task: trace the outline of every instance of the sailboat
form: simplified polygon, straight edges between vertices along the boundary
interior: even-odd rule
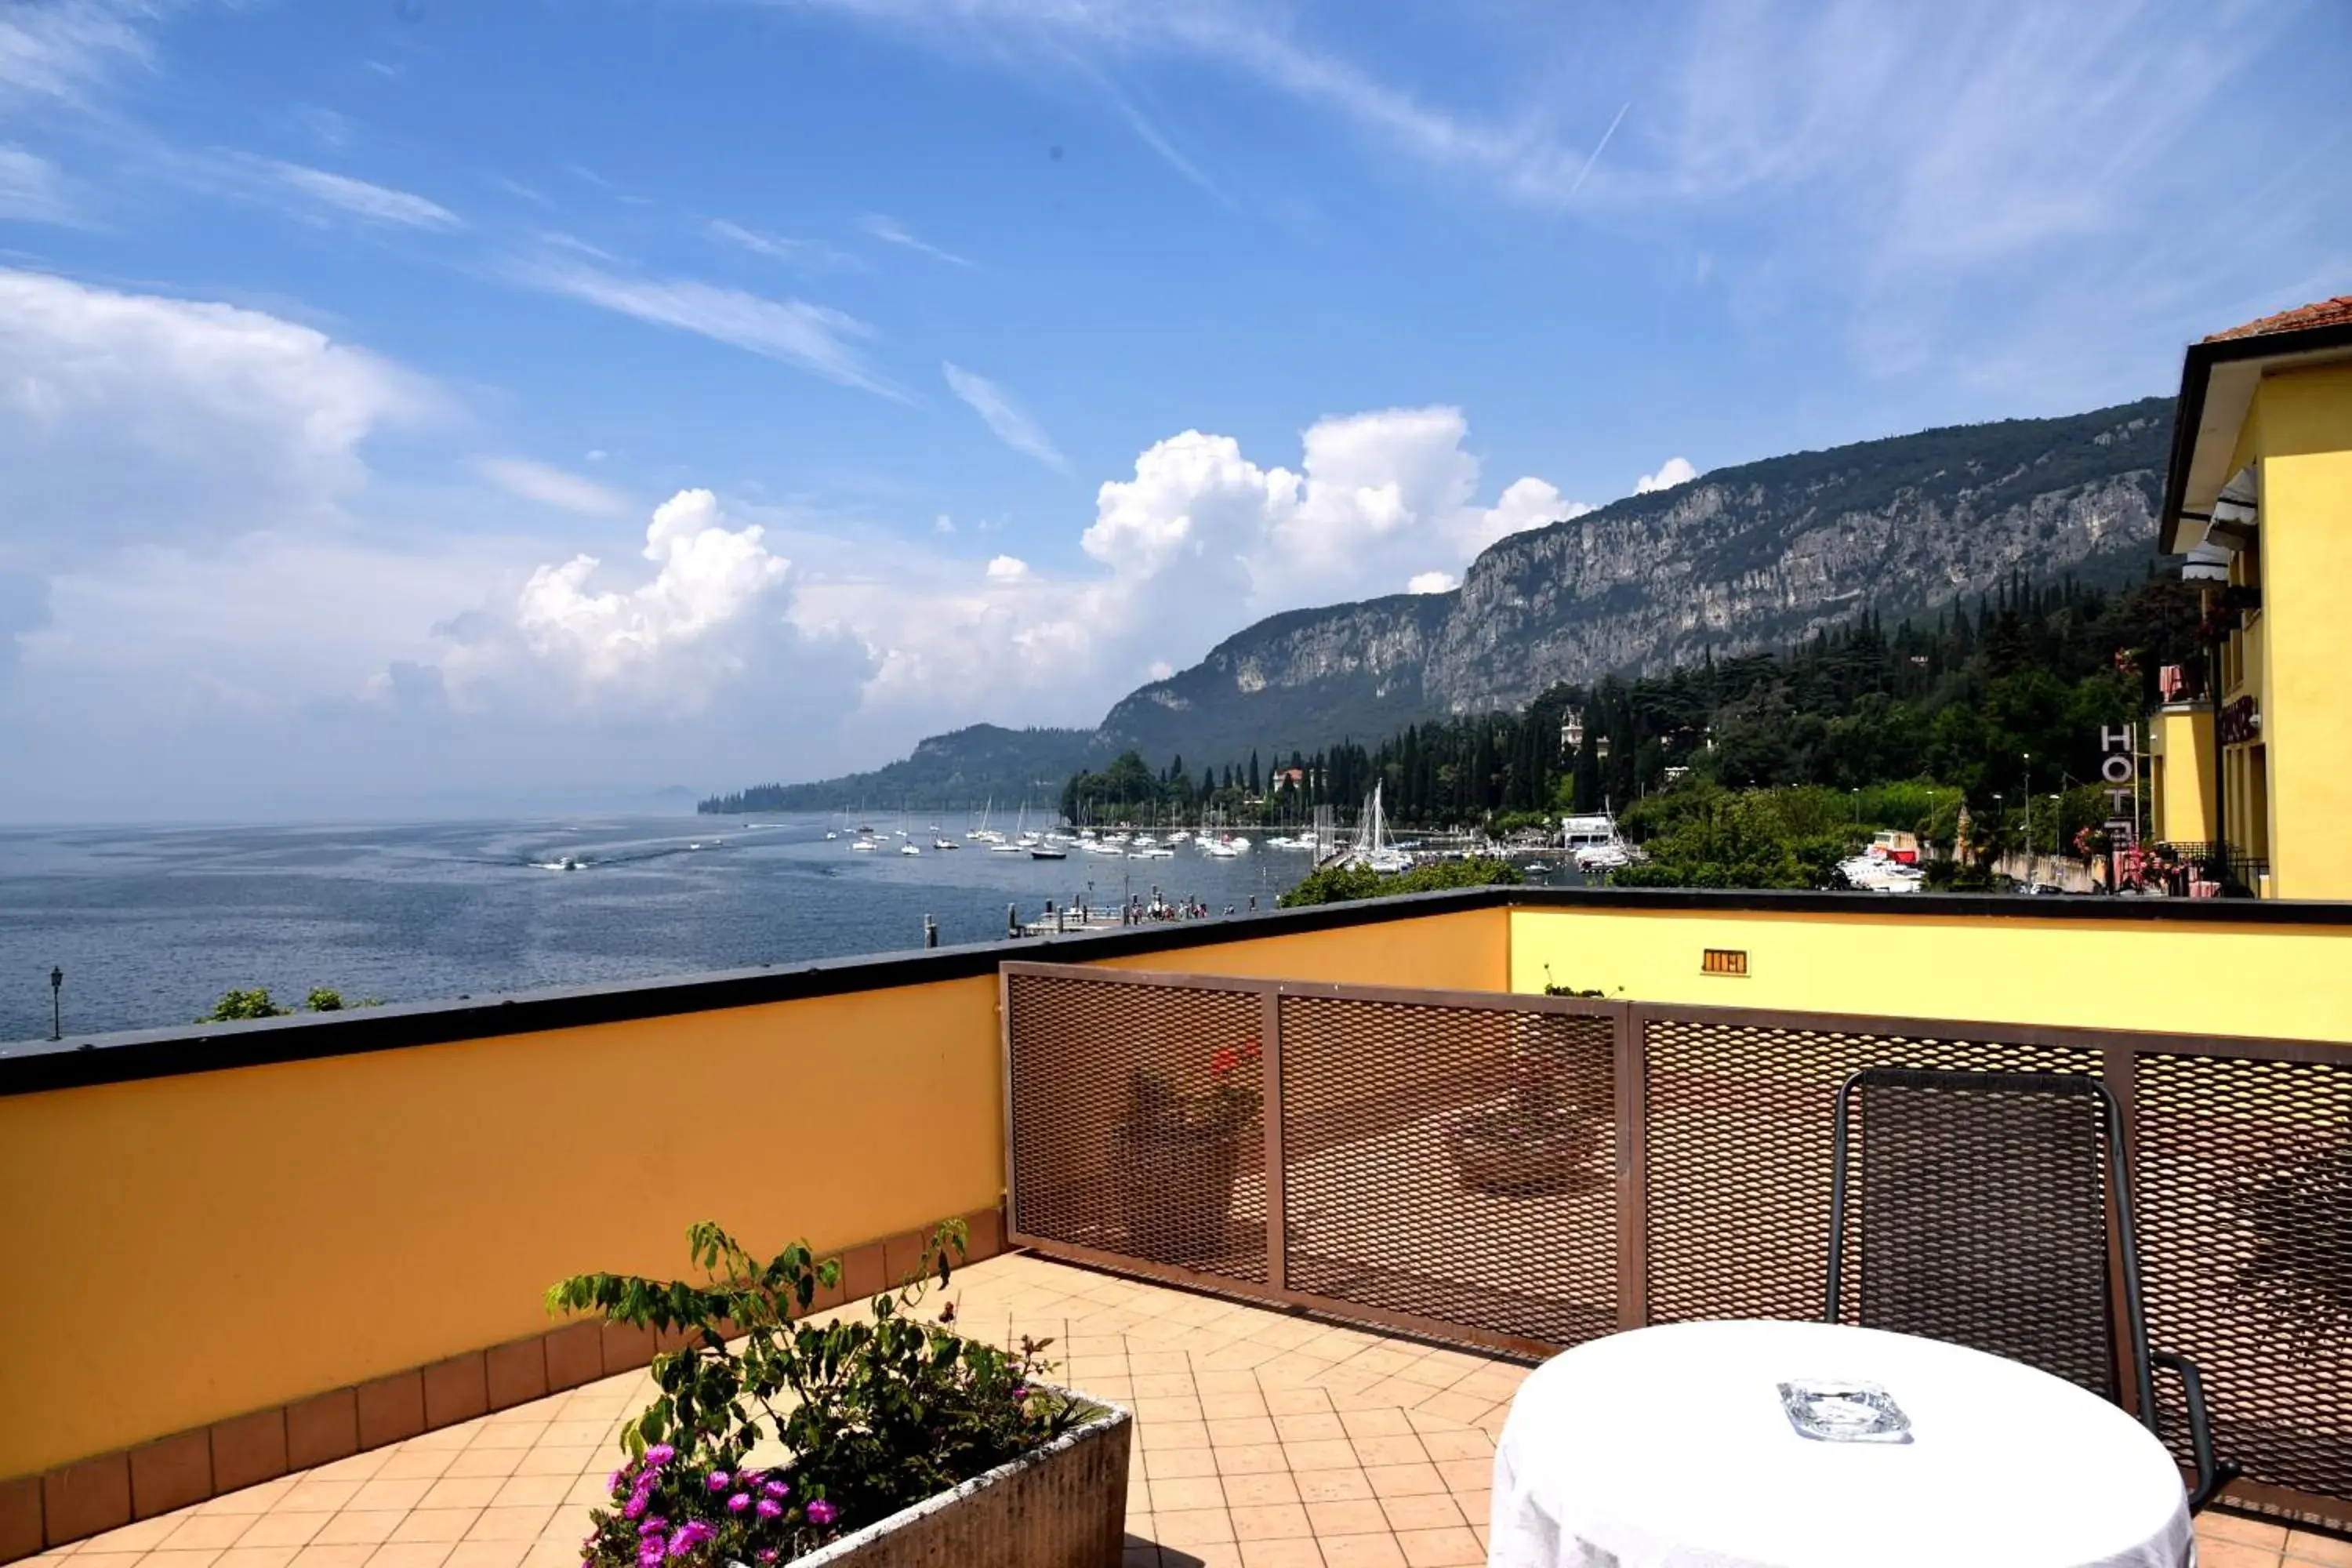
[[[1408,870],[1413,864],[1412,855],[1388,842],[1380,784],[1376,784],[1374,791],[1367,799],[1354,844],[1340,858],[1341,864],[1365,867],[1382,873]]]

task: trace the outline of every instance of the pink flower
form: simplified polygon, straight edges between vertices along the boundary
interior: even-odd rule
[[[608,1491],[616,1492],[621,1489],[622,1483],[627,1475],[626,1469],[615,1469],[608,1479]]]
[[[637,1532],[641,1538],[664,1533],[667,1528],[667,1520],[657,1517],[646,1519],[638,1525]]]
[[[776,1549],[761,1549],[756,1555],[757,1561],[762,1564],[772,1564],[777,1562],[780,1554]]]
[[[772,1520],[781,1516],[784,1510],[782,1505],[772,1497],[763,1497],[757,1502],[757,1511],[760,1518],[766,1520]]]
[[[1015,1385],[1012,1391],[1012,1398],[1017,1403],[1024,1401],[1029,1396],[1029,1389],[1024,1385]]]
[[[712,1539],[716,1532],[715,1527],[703,1521],[690,1520],[679,1526],[668,1542],[668,1555],[673,1558],[681,1557]]]
[[[648,1495],[641,1491],[631,1496],[623,1510],[625,1518],[635,1520],[644,1516],[649,1505]]]
[[[726,1491],[730,1484],[730,1478],[728,1473],[722,1470],[714,1470],[706,1477],[705,1483],[707,1489],[713,1493]]]
[[[791,1495],[791,1486],[785,1481],[779,1479],[770,1479],[762,1485],[761,1489],[767,1497],[781,1500]]]
[[[739,1492],[727,1499],[727,1507],[730,1512],[739,1514],[751,1507],[752,1500],[750,1494]]]
[[[837,1507],[820,1498],[809,1503],[807,1507],[807,1516],[810,1522],[821,1528],[831,1525],[838,1516]]]
[[[657,1444],[649,1447],[645,1454],[645,1463],[649,1467],[657,1468],[664,1465],[676,1457],[676,1447],[667,1444]]]

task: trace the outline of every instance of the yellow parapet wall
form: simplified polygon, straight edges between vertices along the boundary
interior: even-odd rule
[[[1511,990],[1510,954],[1513,910],[1499,907],[1420,916],[1178,951],[1151,952],[1102,961],[1105,966],[1250,978],[1454,990]],[[1049,947],[1034,956],[1051,963],[1056,956]]]
[[[997,981],[988,973],[805,998],[0,1097],[0,1227],[13,1285],[0,1304],[0,1478],[30,1473],[546,1331],[541,1292],[562,1274],[601,1268],[667,1275],[683,1267],[685,1226],[715,1217],[760,1252],[803,1236],[826,1249],[874,1240],[999,1203],[1004,1166]],[[1194,946],[1118,962],[1215,973],[1500,990],[1507,985],[1509,912],[1498,907]]]
[[[1511,910],[1511,990],[1539,994],[1549,984],[1604,992],[1611,999],[2067,1026],[2328,1040],[2352,1040],[2352,926],[1961,915],[1944,918],[1867,906],[1853,912],[1524,907]],[[1744,954],[1744,975],[1706,973],[1707,951]]]
[[[685,1226],[716,1217],[761,1252],[803,1234],[822,1247],[859,1242],[996,1204],[1003,1184],[995,986],[980,978],[77,1089],[0,1099],[0,1219],[16,1287],[0,1295],[0,1475],[16,1475],[546,1330],[540,1294],[561,1275],[598,1267],[671,1275],[685,1265]]]

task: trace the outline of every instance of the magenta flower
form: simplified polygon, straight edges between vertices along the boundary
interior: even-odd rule
[[[639,1519],[646,1513],[649,1504],[649,1499],[646,1493],[641,1491],[632,1495],[625,1506],[623,1511],[625,1518],[632,1520]]]
[[[727,1499],[727,1507],[730,1512],[740,1514],[751,1507],[752,1500],[750,1494],[738,1492]]]
[[[608,1491],[616,1492],[621,1489],[622,1482],[628,1473],[625,1469],[615,1469],[608,1479]]]
[[[730,1483],[730,1478],[728,1473],[722,1470],[717,1470],[709,1473],[705,1479],[706,1489],[714,1494],[727,1490]]]
[[[773,1498],[764,1496],[757,1502],[757,1513],[762,1520],[773,1520],[781,1516],[784,1510],[782,1505]]]
[[[676,1448],[668,1444],[657,1444],[649,1447],[645,1454],[645,1463],[651,1468],[657,1468],[664,1465],[676,1457]]]
[[[831,1525],[838,1516],[837,1507],[820,1498],[809,1503],[806,1511],[810,1522],[821,1528]]]
[[[790,1496],[792,1489],[788,1483],[780,1479],[772,1479],[765,1482],[761,1489],[770,1498],[781,1500]]]
[[[761,1549],[756,1555],[757,1561],[762,1564],[772,1564],[777,1562],[780,1554],[776,1549]]]
[[[673,1558],[681,1557],[712,1539],[716,1532],[715,1527],[703,1521],[690,1520],[679,1526],[668,1542],[668,1555]]]
[[[1030,1390],[1024,1385],[1015,1385],[1012,1391],[1012,1397],[1016,1403],[1024,1401],[1028,1397]]]
[[[637,1533],[641,1538],[666,1533],[667,1527],[667,1521],[658,1517],[647,1518],[637,1526]]]

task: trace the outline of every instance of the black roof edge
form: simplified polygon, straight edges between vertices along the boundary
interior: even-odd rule
[[[1452,890],[1037,939],[1023,939],[478,998],[462,997],[225,1025],[203,1025],[0,1045],[0,1097],[479,1039],[992,975],[1006,960],[1081,963],[1491,908],[1580,909],[1889,917],[1928,921],[1967,919],[2352,928],[2352,902],[2099,898],[2023,900],[2013,896],[1749,891],[1671,889],[1560,889],[1499,887]]]
[[[2218,364],[2249,359],[2283,357],[2338,348],[2352,348],[2352,322],[2338,322],[2292,331],[2190,343],[2184,354],[2180,388],[2177,399],[2164,497],[2158,515],[2158,549],[2163,550],[2179,523],[2189,470],[2193,457],[2210,371]]]

